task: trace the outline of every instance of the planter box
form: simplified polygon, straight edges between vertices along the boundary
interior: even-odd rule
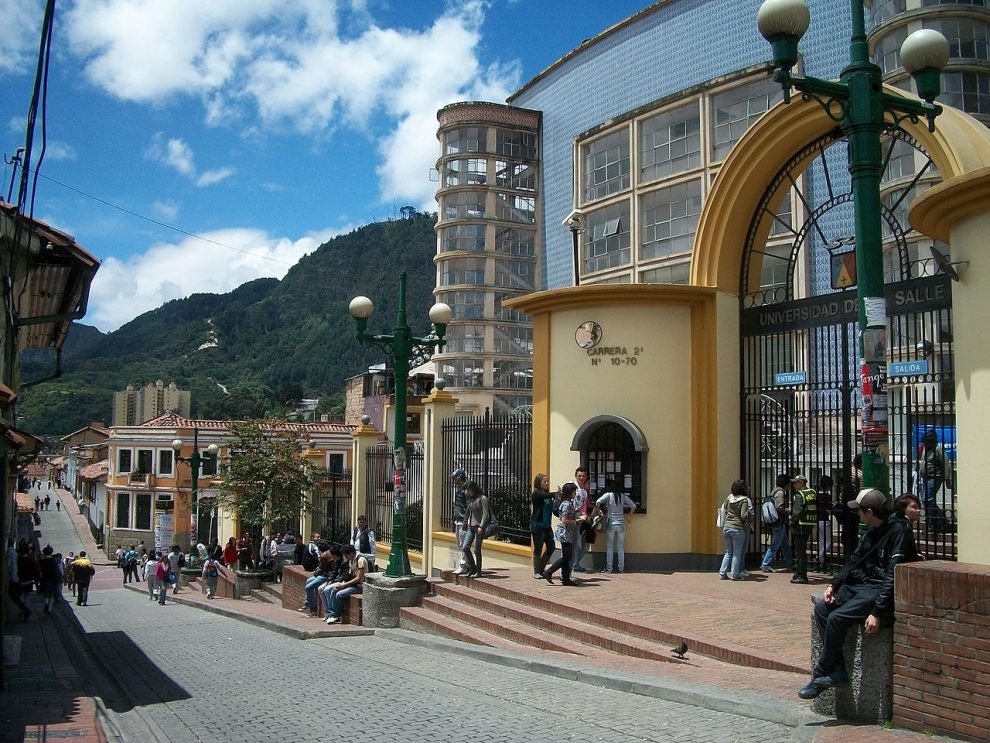
[[[233,570],[227,569],[227,575],[234,578],[234,598],[240,598],[249,595],[251,591],[261,588],[263,582],[272,582],[274,579],[274,572],[270,570],[260,571],[245,571]]]

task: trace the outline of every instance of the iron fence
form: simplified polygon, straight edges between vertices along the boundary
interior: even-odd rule
[[[369,525],[378,539],[391,542],[392,537],[392,523],[394,508],[394,476],[395,472],[393,454],[394,448],[392,442],[380,442],[366,449],[367,479],[367,495],[363,513],[368,517]],[[424,460],[421,447],[415,444],[408,448],[412,451],[407,457],[406,488],[406,536],[408,550],[416,552],[423,552],[423,506]]]
[[[469,479],[477,482],[488,497],[490,505],[500,524],[499,539],[516,544],[530,545],[530,531],[532,479],[532,424],[528,417],[519,415],[493,416],[487,407],[482,416],[458,416],[445,420],[442,425],[442,460],[445,472],[449,473],[460,468],[465,470]],[[453,530],[453,504],[454,486],[446,479],[441,496],[441,526]]]
[[[352,527],[351,523],[352,477],[350,472],[333,472],[325,471],[317,474],[314,478],[316,486],[314,491],[312,521],[314,531],[318,531],[323,539],[332,543],[341,544],[347,543]]]

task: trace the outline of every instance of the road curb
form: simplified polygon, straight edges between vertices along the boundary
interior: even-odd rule
[[[581,664],[559,660],[549,661],[536,659],[523,653],[481,646],[401,629],[376,629],[374,635],[398,642],[456,654],[505,666],[611,689],[722,712],[729,712],[742,716],[795,728],[795,741],[812,740],[816,731],[813,727],[830,720],[812,713],[805,705],[774,699],[740,690],[730,690],[715,686],[652,677],[630,672],[626,673],[599,669]]]

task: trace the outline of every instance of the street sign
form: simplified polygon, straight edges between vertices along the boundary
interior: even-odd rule
[[[797,371],[793,372],[787,372],[775,373],[774,382],[776,386],[788,386],[805,384],[807,376],[805,371]]]
[[[887,365],[888,377],[915,376],[925,375],[929,373],[929,364],[927,360],[917,360],[913,361],[892,362]]]

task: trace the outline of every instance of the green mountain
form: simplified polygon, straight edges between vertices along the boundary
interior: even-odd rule
[[[427,333],[435,283],[435,214],[413,214],[408,218],[370,224],[334,238],[293,266],[282,280],[258,279],[225,294],[199,294],[173,301],[140,316],[108,335],[82,324],[74,324],[63,347],[62,377],[23,389],[18,406],[19,426],[38,435],[64,435],[93,421],[111,421],[112,392],[161,380],[191,391],[193,417],[223,419],[259,417],[287,400],[342,394],[344,380],[385,359],[381,351],[358,342],[347,304],[360,293],[374,300],[377,311],[369,323],[369,332],[389,332],[396,321],[399,272],[407,272],[407,315],[415,334]],[[53,374],[54,354],[26,353],[21,354],[21,379],[25,382]]]

